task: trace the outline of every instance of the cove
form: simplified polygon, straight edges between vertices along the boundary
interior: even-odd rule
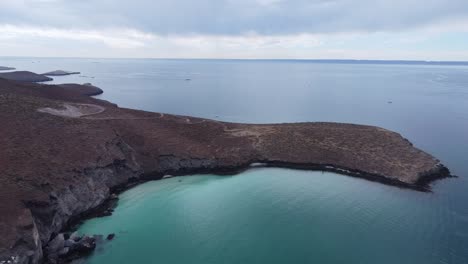
[[[78,231],[83,234],[117,234],[115,239],[102,245],[85,262],[89,264],[126,263],[195,263],[393,263],[454,263],[463,259],[464,249],[452,239],[458,231],[446,223],[453,221],[450,209],[445,206],[446,201],[436,195],[391,187],[351,177],[324,172],[269,168],[255,168],[234,176],[198,175],[178,177],[145,183],[122,193],[117,208],[112,216],[88,220]]]

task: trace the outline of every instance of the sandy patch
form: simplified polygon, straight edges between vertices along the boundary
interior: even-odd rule
[[[66,104],[62,104],[63,108],[49,108],[51,107],[37,109],[39,110],[36,110],[43,113],[46,113],[58,116],[76,118],[102,113],[105,109],[104,107],[98,105],[88,104],[84,104],[64,103]]]

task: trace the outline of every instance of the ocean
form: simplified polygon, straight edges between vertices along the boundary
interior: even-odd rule
[[[91,264],[124,263],[204,263],[373,263],[458,263],[468,263],[468,65],[463,63],[447,64],[419,62],[252,60],[200,60],[9,58],[1,57],[0,64],[40,73],[59,69],[82,72],[78,75],[58,77],[51,83],[91,83],[105,90],[98,98],[111,101],[123,107],[175,114],[195,116],[232,122],[267,123],[318,121],[357,123],[383,127],[400,133],[420,148],[439,158],[458,178],[433,182],[433,193],[423,193],[336,174],[271,168],[253,169],[234,176],[196,175],[146,183],[124,192],[113,216],[86,221],[79,231],[88,234],[116,234],[115,240],[102,245],[86,262]]]

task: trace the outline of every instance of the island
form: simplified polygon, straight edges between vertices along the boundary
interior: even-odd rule
[[[13,70],[15,70],[15,68],[11,67],[0,66],[0,71]]]
[[[41,75],[50,76],[64,76],[69,75],[80,74],[80,72],[67,71],[61,70],[54,70],[56,71],[46,72],[48,73],[44,73]]]
[[[13,72],[8,72],[0,73],[0,78],[17,81],[24,82],[41,82],[52,81],[53,79],[49,77],[39,74],[34,73],[29,71],[15,71]]]
[[[90,97],[91,90],[98,91],[88,85],[43,85],[0,79],[0,163],[2,167],[0,181],[0,263],[40,263],[41,259],[55,260],[69,251],[61,233],[74,223],[94,212],[107,210],[105,204],[123,190],[145,181],[161,179],[167,175],[187,175],[203,173],[234,174],[249,168],[252,164],[300,169],[329,171],[400,187],[421,191],[430,191],[429,183],[437,179],[451,176],[449,170],[431,155],[417,148],[399,134],[379,127],[351,124],[329,123],[244,124],[223,122],[201,118],[149,112],[122,108],[112,103]],[[62,248],[57,252],[50,249],[58,245]]]

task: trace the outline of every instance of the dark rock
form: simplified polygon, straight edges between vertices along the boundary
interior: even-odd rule
[[[66,240],[65,239],[64,247],[74,248],[72,247],[76,246],[77,242],[79,242],[79,240],[77,241],[70,239]]]
[[[100,213],[96,214],[96,217],[104,217],[111,216],[113,212],[113,211],[108,209]]]
[[[53,260],[55,261],[59,260],[61,262],[68,263],[74,260],[82,258],[89,255],[95,250],[96,246],[96,238],[94,237],[85,236],[78,242],[73,242],[73,245],[69,247],[66,247],[58,254],[54,256],[49,256],[49,261]]]
[[[47,244],[46,251],[47,255],[54,255],[61,251],[64,248],[65,244],[64,236],[63,234],[59,234]]]
[[[69,240],[74,240],[72,241],[78,242],[82,237],[78,235],[78,232],[73,232],[70,236]]]
[[[58,256],[60,257],[61,256],[65,256],[69,253],[70,249],[70,247],[64,247],[63,249],[58,252]]]
[[[73,251],[74,254],[79,254],[77,255],[84,256],[89,254],[95,249],[96,245],[96,239],[93,237],[85,236],[77,243]]]

